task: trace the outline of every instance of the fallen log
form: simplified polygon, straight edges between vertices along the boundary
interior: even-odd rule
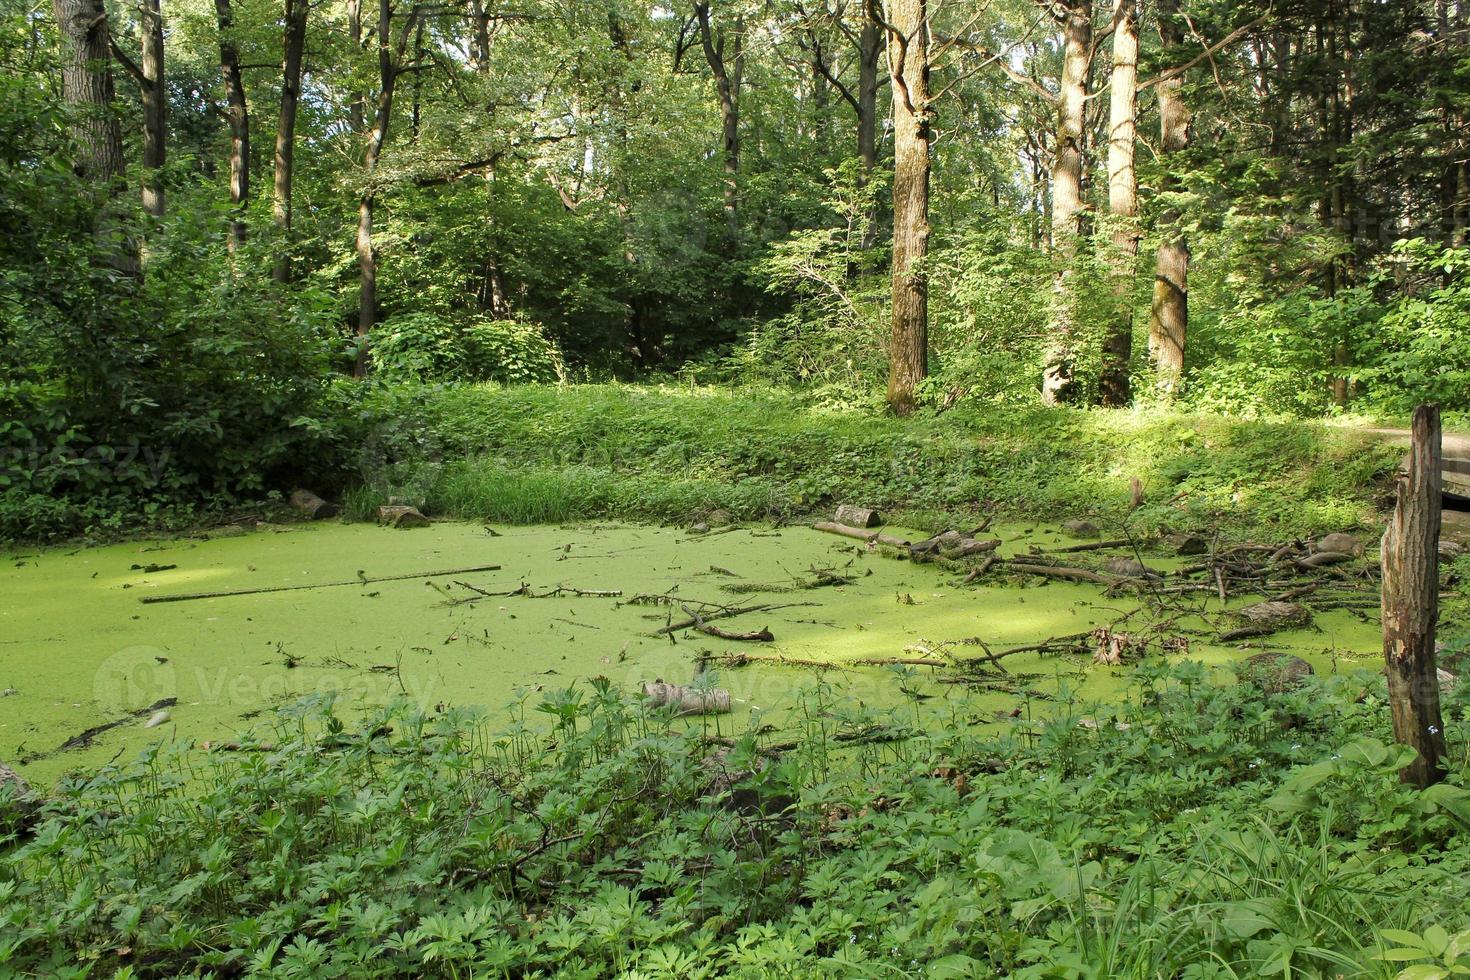
[[[731,696],[728,690],[714,688],[700,689],[688,686],[669,684],[660,679],[643,685],[643,693],[655,707],[670,706],[677,708],[677,714],[718,714],[729,713],[731,709]]]
[[[1313,569],[1330,565],[1337,564],[1351,560],[1353,556],[1343,552],[1321,551],[1299,560],[1295,564],[1304,569]]]
[[[186,601],[326,588],[362,585],[422,578],[432,578],[499,570],[501,565],[494,564],[462,568],[374,577],[360,576],[356,579],[297,585],[254,588],[140,597],[139,602],[146,604]]]
[[[711,625],[701,625],[694,628],[705,634],[727,640],[745,642],[774,642],[775,638],[768,628],[746,632],[735,632],[727,631]]]
[[[870,528],[875,527],[883,523],[879,511],[854,505],[845,504],[838,507],[835,513],[835,522],[842,524],[860,528]]]
[[[1003,542],[999,539],[992,539],[982,540],[971,538],[963,538],[955,547],[940,547],[939,552],[942,557],[952,560],[956,560],[981,554],[988,554],[994,552]]]
[[[1053,554],[1060,554],[1104,550],[1127,547],[1131,547],[1134,543],[1129,539],[1110,539],[1090,542],[1058,548],[1041,549],[1046,553]]]
[[[904,539],[874,531],[835,522],[820,521],[812,525],[815,530],[836,534],[860,540],[870,544],[874,543],[907,549],[911,547],[910,542]]]

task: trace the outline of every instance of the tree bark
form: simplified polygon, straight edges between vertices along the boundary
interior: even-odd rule
[[[865,3],[858,38],[859,73],[857,93],[857,147],[862,185],[866,187],[877,165],[877,130],[878,126],[877,109],[879,84],[878,69],[883,47],[883,35],[880,27]],[[879,219],[878,207],[876,201],[869,210],[860,241],[861,250],[870,251],[877,246]]]
[[[308,0],[286,0],[282,63],[282,87],[274,156],[273,215],[280,239],[272,274],[275,281],[284,284],[291,281],[292,221],[292,194],[296,119],[299,102],[308,9]]]
[[[1191,255],[1186,237],[1179,226],[1183,215],[1171,206],[1161,215],[1162,235],[1157,252],[1149,330],[1149,352],[1158,392],[1167,398],[1176,397],[1180,391],[1185,363],[1188,325],[1188,275]],[[1160,155],[1165,167],[1161,190],[1165,195],[1179,191],[1180,181],[1170,166],[1189,145],[1191,114],[1182,97],[1183,76],[1166,77],[1157,84],[1160,124]],[[1158,30],[1166,64],[1181,58],[1184,36],[1178,24],[1178,0],[1158,0]]]
[[[362,0],[347,0],[347,13],[349,38],[352,43],[354,61],[361,51],[363,43],[362,16]],[[366,110],[364,95],[360,89],[354,88],[349,95],[349,122],[353,134],[360,134],[364,131]]]
[[[1113,27],[1113,64],[1110,86],[1109,143],[1108,154],[1109,208],[1113,223],[1113,289],[1116,306],[1104,344],[1100,388],[1102,404],[1107,407],[1121,407],[1131,400],[1130,364],[1132,355],[1133,318],[1132,303],[1134,272],[1139,240],[1136,224],[1137,206],[1137,181],[1135,163],[1139,37],[1136,0],[1115,0]]]
[[[53,8],[66,56],[62,65],[63,98],[74,111],[73,135],[77,145],[76,172],[98,186],[93,232],[107,264],[121,273],[133,275],[139,270],[135,247],[126,238],[119,244],[119,219],[112,204],[121,187],[125,166],[120,123],[114,108],[115,93],[111,59],[112,41],[103,0],[53,0]]]
[[[893,188],[892,316],[887,403],[894,413],[907,416],[916,406],[918,384],[927,376],[928,290],[923,264],[930,234],[929,211],[932,120],[929,93],[927,0],[891,0],[889,7],[887,50],[893,106],[895,161]]]
[[[1396,477],[1397,505],[1382,542],[1382,592],[1381,605],[1389,694],[1395,740],[1418,751],[1418,757],[1400,773],[1404,780],[1422,788],[1444,778],[1443,758],[1446,752],[1440,704],[1435,645],[1439,593],[1438,548],[1442,502],[1442,454],[1439,406],[1420,405],[1413,414],[1411,447],[1406,470]]]
[[[470,0],[469,8],[473,33],[469,50],[469,59],[471,67],[476,71],[482,73],[488,71],[488,61],[490,45],[490,30],[491,16],[487,11],[482,0]]]
[[[165,192],[163,174],[166,158],[167,103],[164,74],[164,39],[160,0],[144,0],[142,7],[142,33],[140,89],[144,128],[142,200],[144,211],[155,219],[161,219],[165,212]]]
[[[245,241],[247,230],[245,214],[249,193],[249,119],[237,45],[231,34],[233,23],[231,0],[215,0],[219,37],[220,65],[227,103],[227,118],[231,136],[230,171],[230,197],[233,213],[230,225],[229,246],[232,251]]]
[[[1067,402],[1076,398],[1076,380],[1074,371],[1075,287],[1072,265],[1077,256],[1078,244],[1083,232],[1082,189],[1085,165],[1085,118],[1092,49],[1092,0],[1069,0],[1062,18],[1063,40],[1063,66],[1058,103],[1057,136],[1052,177],[1052,223],[1054,252],[1058,265],[1054,285],[1053,312],[1042,380],[1042,402],[1051,406]]]
[[[722,120],[725,185],[724,204],[728,240],[733,243],[738,237],[738,181],[740,154],[739,101],[744,69],[743,23],[737,25],[731,44],[731,57],[726,57],[726,38],[723,31],[716,33],[711,24],[709,2],[695,3],[695,11],[704,55],[714,77]]]
[[[373,240],[373,228],[377,190],[374,184],[382,151],[388,137],[397,80],[403,69],[404,53],[419,16],[419,9],[415,6],[409,15],[396,46],[392,40],[392,0],[379,0],[378,29],[379,88],[373,127],[369,134],[364,156],[364,188],[359,204],[359,217],[356,238],[356,250],[360,273],[360,291],[357,331],[358,349],[354,365],[354,376],[360,378],[366,375],[369,361],[368,335],[376,322],[378,257]]]

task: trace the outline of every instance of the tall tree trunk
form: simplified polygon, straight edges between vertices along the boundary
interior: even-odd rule
[[[1110,407],[1124,406],[1131,400],[1130,368],[1133,328],[1132,294],[1139,239],[1135,221],[1137,213],[1137,181],[1135,165],[1137,90],[1137,68],[1139,41],[1136,0],[1115,0],[1113,27],[1113,66],[1111,74],[1108,159],[1109,207],[1113,223],[1113,285],[1116,307],[1104,345],[1100,388],[1102,405]]]
[[[352,46],[354,60],[361,51],[363,43],[362,14],[362,0],[347,0],[348,33]],[[352,133],[356,136],[364,132],[366,111],[364,95],[360,89],[354,88],[349,95],[349,121]]]
[[[283,42],[281,98],[274,156],[273,213],[280,240],[272,272],[274,281],[284,284],[291,281],[292,225],[292,194],[296,119],[299,101],[308,10],[308,0],[286,0]]]
[[[1342,165],[1353,138],[1351,55],[1339,44],[1339,29],[1347,30],[1346,24],[1339,24],[1335,6],[1329,5],[1329,22],[1318,25],[1319,44],[1325,52],[1327,77],[1324,81],[1319,107],[1323,149],[1322,161],[1326,194],[1322,202],[1322,219],[1334,232],[1339,250],[1329,263],[1325,273],[1327,295],[1334,298],[1338,291],[1352,286],[1355,275],[1355,236],[1352,212],[1354,191],[1350,169]],[[1345,408],[1351,400],[1352,388],[1348,373],[1353,359],[1347,335],[1340,335],[1333,346],[1331,389],[1335,406]]]
[[[144,128],[142,201],[145,212],[155,219],[161,219],[165,211],[165,195],[163,172],[166,161],[167,102],[164,75],[164,39],[160,0],[143,0],[141,29],[142,35],[140,88]]]
[[[1149,351],[1157,388],[1166,397],[1172,398],[1179,393],[1185,364],[1188,324],[1188,275],[1191,257],[1188,243],[1180,224],[1182,216],[1177,209],[1170,207],[1161,215],[1162,235],[1157,252],[1149,331]],[[1159,152],[1165,167],[1161,190],[1166,194],[1177,192],[1181,183],[1172,168],[1190,141],[1191,114],[1182,97],[1183,75],[1163,77],[1157,84],[1160,125]],[[1159,33],[1166,65],[1181,59],[1184,36],[1178,22],[1178,0],[1159,0],[1157,13]]]
[[[490,31],[491,15],[487,12],[483,0],[470,0],[469,8],[471,17],[472,35],[469,51],[469,60],[472,68],[481,73],[488,71],[488,62],[490,43]]]
[[[716,32],[711,25],[709,2],[695,3],[695,9],[703,51],[715,81],[722,121],[724,170],[725,175],[724,208],[729,242],[734,242],[738,237],[738,182],[740,153],[739,100],[744,68],[743,22],[737,24],[727,57],[726,38],[723,31]]]
[[[1051,406],[1073,400],[1077,394],[1074,370],[1075,287],[1073,269],[1083,228],[1082,190],[1085,164],[1084,135],[1093,32],[1092,21],[1092,0],[1069,0],[1063,20],[1063,66],[1058,103],[1057,140],[1052,177],[1052,230],[1058,268],[1055,281],[1053,311],[1042,382],[1042,402]]]
[[[64,101],[75,110],[73,134],[78,148],[76,167],[79,175],[97,184],[94,232],[107,263],[119,272],[135,275],[138,270],[137,254],[131,241],[117,241],[119,219],[113,206],[125,169],[120,123],[113,104],[115,96],[111,59],[112,42],[103,0],[53,0],[53,8],[66,56],[61,69]]]
[[[1382,578],[1381,608],[1390,703],[1395,740],[1417,750],[1419,756],[1401,772],[1404,780],[1423,788],[1444,778],[1443,759],[1446,753],[1435,650],[1439,592],[1438,551],[1442,504],[1442,452],[1439,407],[1420,405],[1413,414],[1411,447],[1405,472],[1398,474],[1396,508],[1383,539],[1381,550]]]
[[[931,109],[929,97],[927,0],[889,0],[887,52],[893,104],[895,163],[893,190],[892,318],[887,405],[898,415],[910,414],[916,405],[918,384],[927,376],[928,333],[927,278],[922,269],[930,234],[929,207],[931,161]]]
[[[373,240],[376,194],[375,180],[382,151],[388,137],[397,80],[403,69],[403,59],[407,44],[414,31],[419,14],[417,6],[409,14],[396,48],[392,38],[392,0],[379,0],[377,37],[378,43],[379,87],[373,128],[369,134],[364,156],[364,189],[360,199],[356,246],[360,275],[360,289],[357,331],[358,351],[354,366],[354,377],[365,377],[369,362],[368,335],[376,322],[378,257]]]
[[[231,137],[230,170],[230,196],[233,213],[230,229],[229,245],[232,251],[245,241],[247,226],[244,215],[249,193],[249,129],[248,106],[245,95],[237,46],[231,34],[233,26],[231,0],[215,0],[219,37],[220,65],[227,103],[227,116]]]
[[[859,75],[857,93],[857,147],[862,185],[866,188],[877,165],[877,112],[879,81],[878,70],[883,47],[883,35],[882,30],[865,3],[858,38]],[[877,244],[879,219],[878,206],[875,201],[868,213],[860,244],[864,252],[873,249]]]

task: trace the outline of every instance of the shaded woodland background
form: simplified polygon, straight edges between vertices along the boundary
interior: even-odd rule
[[[959,403],[1117,405],[1162,401],[1245,415],[1398,414],[1422,399],[1470,409],[1470,145],[1466,10],[1460,0],[1117,0],[757,0],[671,4],[610,0],[466,0],[462,3],[146,0],[140,5],[58,0],[52,6],[8,2],[0,37],[0,407],[7,506],[21,509],[61,487],[97,495],[136,485],[178,493],[236,493],[324,460],[324,433],[344,417],[375,382],[665,380],[792,387],[821,405],[943,409]]]

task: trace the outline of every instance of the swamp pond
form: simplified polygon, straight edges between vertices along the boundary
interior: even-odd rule
[[[11,554],[0,574],[0,756],[43,786],[67,770],[126,759],[156,739],[220,740],[252,728],[270,709],[301,696],[329,692],[348,710],[405,695],[422,704],[484,705],[493,719],[517,700],[602,674],[630,692],[655,679],[690,684],[702,653],[712,655],[705,680],[732,692],[730,715],[690,719],[728,735],[744,730],[755,712],[778,729],[801,691],[822,681],[870,706],[953,712],[986,724],[1013,714],[1043,713],[1061,688],[1089,703],[1106,701],[1120,690],[1131,667],[1099,665],[1086,650],[1017,653],[1004,659],[1004,673],[985,664],[984,647],[996,651],[1107,626],[1144,631],[1158,614],[1143,609],[1137,596],[1079,583],[991,575],[971,586],[942,566],[895,560],[858,542],[802,527],[718,529],[701,535],[677,528],[612,524],[494,528],[448,521],[409,531],[331,523],[262,527],[248,532]],[[1190,598],[1198,614],[1176,615],[1146,652],[1226,664],[1266,649],[1300,655],[1321,672],[1376,665],[1382,638],[1373,616],[1352,608],[1318,612],[1311,627],[1232,644],[1213,641],[1221,610],[1217,596]],[[660,628],[687,618],[682,608],[764,605],[768,608],[718,620],[731,633],[770,629],[771,642],[731,641],[686,629],[660,635]],[[1051,525],[996,527],[1004,555],[1077,542]],[[974,683],[955,683],[956,668],[856,666],[853,661],[893,658],[940,660],[986,668]],[[831,663],[842,670],[760,661],[737,667],[719,657],[737,653]],[[273,590],[168,603],[139,600],[186,593]],[[1184,559],[1147,559],[1161,570]],[[493,565],[498,570],[423,574]]]

